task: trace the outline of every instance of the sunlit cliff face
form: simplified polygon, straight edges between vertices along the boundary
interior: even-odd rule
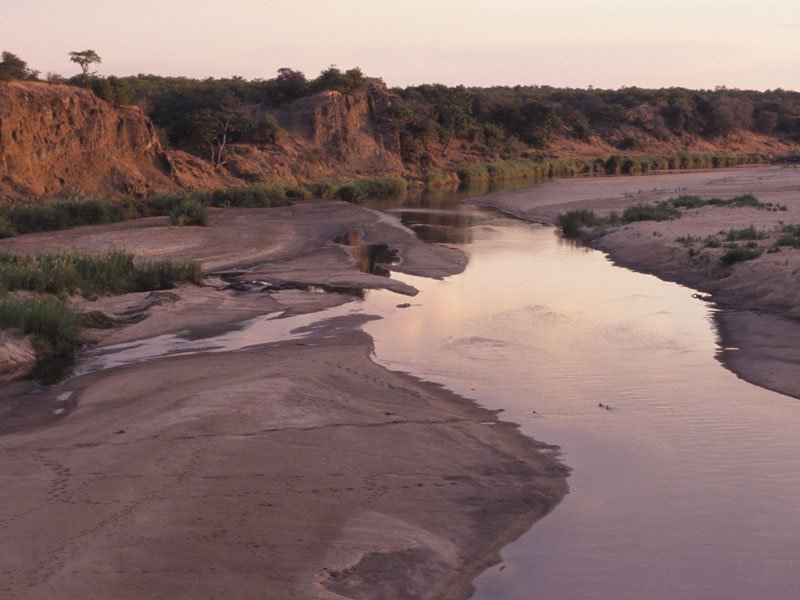
[[[544,84],[575,87],[672,86],[711,88],[717,85],[761,89],[800,89],[800,75],[794,67],[800,23],[800,4],[792,0],[763,0],[760,4],[738,0],[676,0],[668,5],[630,0],[496,0],[388,0],[378,3],[355,0],[308,0],[296,4],[280,0],[230,0],[223,9],[213,0],[179,0],[128,2],[97,0],[76,0],[70,3],[42,0],[35,3],[13,3],[9,20],[15,24],[4,32],[3,47],[22,56],[37,70],[73,74],[67,51],[92,47],[104,58],[100,71],[106,74],[158,73],[163,75],[273,77],[277,68],[291,66],[313,75],[333,63],[343,67],[358,66],[396,86],[428,82],[474,85]]]

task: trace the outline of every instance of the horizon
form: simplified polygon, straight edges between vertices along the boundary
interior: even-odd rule
[[[800,28],[800,7],[786,0],[766,0],[759,8],[738,0],[730,2],[678,0],[667,9],[643,8],[632,0],[619,0],[601,5],[591,0],[543,1],[500,0],[488,6],[478,0],[388,1],[377,7],[358,0],[343,0],[335,5],[314,0],[291,6],[276,1],[234,0],[225,9],[225,27],[220,28],[220,8],[209,0],[168,0],[157,5],[152,0],[136,3],[78,0],[67,6],[48,0],[14,9],[15,27],[5,35],[2,49],[15,53],[43,74],[54,72],[68,77],[78,72],[66,55],[71,50],[95,49],[104,61],[96,69],[99,74],[122,76],[148,74],[196,78],[241,76],[247,79],[272,79],[278,68],[288,66],[313,77],[333,63],[344,69],[359,66],[365,74],[382,78],[389,87],[405,87],[430,83],[465,87],[536,86],[583,89],[660,88],[767,90],[800,90],[800,75],[796,67],[797,33]]]

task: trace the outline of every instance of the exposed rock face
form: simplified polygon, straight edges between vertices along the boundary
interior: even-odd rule
[[[78,191],[90,193],[117,193],[129,195],[143,195],[154,189],[173,186],[169,162],[159,142],[152,124],[136,107],[113,108],[89,91],[67,86],[24,82],[0,83],[0,197],[23,198],[60,195]]]
[[[153,125],[137,107],[114,108],[89,91],[69,86],[29,82],[0,83],[0,198],[23,199],[65,195],[78,192],[90,194],[140,196],[157,191],[183,188],[206,190],[274,178],[293,180],[372,173],[403,172],[399,153],[399,137],[390,120],[390,96],[383,82],[371,80],[363,91],[350,95],[329,91],[301,99],[273,112],[285,132],[277,144],[260,146],[231,144],[225,167],[217,169],[204,159],[179,151],[166,151],[162,148]]]
[[[403,172],[403,166],[399,156],[400,143],[399,134],[390,120],[391,99],[383,82],[374,80],[369,82],[364,90],[351,95],[346,95],[336,91],[326,91],[295,101],[271,112],[285,132],[278,144],[261,146],[247,145],[232,145],[226,166],[234,176],[247,180],[256,180],[276,177],[289,180],[337,175],[355,175],[371,173]]]

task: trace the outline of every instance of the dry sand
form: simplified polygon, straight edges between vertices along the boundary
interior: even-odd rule
[[[495,414],[441,388],[380,367],[371,361],[372,343],[354,316],[316,325],[304,339],[222,353],[176,356],[81,376],[44,395],[47,402],[66,392],[77,405],[67,417],[22,421],[25,426],[0,437],[0,577],[4,599],[375,598],[467,598],[474,575],[499,558],[499,550],[546,513],[566,494],[566,471],[551,450],[520,434],[515,425],[499,422]],[[40,252],[66,248],[96,251],[122,247],[152,256],[201,258],[208,269],[227,269],[247,264],[258,277],[415,291],[392,280],[358,272],[347,253],[329,240],[358,226],[368,241],[385,242],[401,251],[401,270],[437,278],[460,272],[466,261],[460,251],[424,244],[373,212],[340,203],[310,203],[289,209],[214,211],[211,228],[166,228],[160,219],[18,238],[0,243],[2,250]],[[115,317],[144,308],[145,320],[96,335],[100,344],[132,340],[189,327],[212,327],[277,310],[309,311],[345,297],[289,290],[275,295],[183,287],[173,297],[154,304],[143,295],[101,300],[92,305]],[[3,388],[11,403],[26,392],[17,384]]]
[[[704,248],[704,239],[719,232],[753,226],[769,236],[758,243],[765,249],[772,245],[780,233],[781,224],[800,224],[800,168],[771,166],[678,173],[664,173],[634,177],[601,177],[550,181],[530,189],[492,195],[473,201],[536,222],[555,223],[558,214],[576,208],[590,208],[600,214],[623,210],[632,204],[663,200],[683,194],[724,198],[750,193],[762,201],[785,206],[786,210],[776,212],[751,208],[706,207],[685,211],[680,219],[660,222],[645,221],[613,228],[606,234],[589,242],[591,246],[606,252],[617,264],[684,284],[708,294],[723,311],[717,318],[722,347],[739,349],[720,352],[719,357],[724,364],[743,379],[770,389],[800,398],[800,354],[796,349],[800,334],[800,249],[783,248],[779,253],[764,253],[757,259],[726,267],[718,261],[725,248]],[[677,239],[688,237],[695,239],[689,243]]]

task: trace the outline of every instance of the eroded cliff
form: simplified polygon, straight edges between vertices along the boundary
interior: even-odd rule
[[[173,186],[170,163],[158,140],[154,127],[136,107],[113,108],[88,91],[68,86],[22,82],[0,83],[0,196],[19,198],[60,195],[75,192],[116,192],[140,196],[154,189]]]
[[[229,144],[224,165],[216,167],[202,158],[180,151],[164,149],[151,121],[135,106],[113,107],[89,91],[69,86],[29,82],[0,83],[0,198],[21,199],[62,196],[76,193],[137,196],[172,189],[212,189],[267,179],[295,180],[370,173],[402,172],[403,167],[398,154],[399,138],[389,119],[390,98],[385,86],[378,82],[370,83],[363,91],[350,95],[327,91],[297,101],[272,112],[282,128],[280,139],[274,144]]]

